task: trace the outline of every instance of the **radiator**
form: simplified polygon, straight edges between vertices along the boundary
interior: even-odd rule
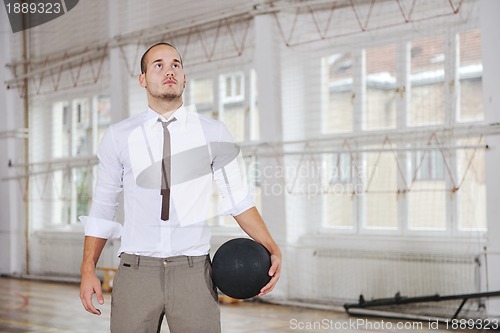
[[[289,268],[292,298],[297,298],[320,301],[337,301],[356,300],[361,293],[366,299],[393,297],[398,291],[403,296],[418,296],[438,294],[445,295],[449,294],[478,292],[480,288],[480,267],[478,255],[435,253],[431,254],[417,253],[383,252],[325,249],[319,249],[309,252],[309,259],[296,257],[301,263],[301,269],[296,271],[293,266]],[[307,263],[306,270],[303,263]]]
[[[80,268],[83,252],[83,237],[82,232],[36,232],[31,240],[30,255],[30,273],[34,275],[47,276],[70,277],[80,277]],[[97,266],[115,267],[119,263],[116,254],[119,246],[119,242],[114,240],[109,240],[104,248]]]

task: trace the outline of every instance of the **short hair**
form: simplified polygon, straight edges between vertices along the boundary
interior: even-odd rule
[[[178,52],[180,59],[181,65],[183,65],[183,61],[179,51],[171,44],[166,42],[159,42],[149,47],[144,53],[141,58],[140,65],[141,69],[141,73],[146,73],[147,67],[146,63],[145,62],[146,55],[148,54],[150,50],[157,46],[161,45],[165,45],[170,47],[174,49]]]

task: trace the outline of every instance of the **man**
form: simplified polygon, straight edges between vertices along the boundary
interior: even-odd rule
[[[182,96],[186,83],[181,56],[171,44],[159,43],[149,48],[142,57],[139,83],[147,91],[148,111],[110,126],[105,135],[98,150],[99,166],[98,179],[89,216],[79,217],[85,227],[85,238],[81,277],[80,297],[85,310],[100,316],[100,311],[93,305],[92,296],[95,292],[99,305],[104,303],[100,282],[95,274],[95,267],[107,239],[121,237],[120,266],[114,280],[111,309],[111,331],[115,333],[140,332],[159,332],[164,315],[172,333],[220,332],[220,315],[216,292],[211,280],[211,265],[208,257],[210,237],[207,221],[211,187],[214,179],[220,194],[222,211],[231,214],[249,236],[266,247],[271,255],[270,282],[261,289],[260,296],[270,293],[280,277],[281,253],[250,198],[237,161],[239,152],[225,126],[219,121],[201,116],[191,109],[183,106]],[[123,190],[125,218],[123,226],[114,221],[120,194]]]

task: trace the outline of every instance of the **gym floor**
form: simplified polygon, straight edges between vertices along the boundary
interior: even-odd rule
[[[86,313],[82,307],[79,298],[79,288],[77,284],[46,282],[6,278],[0,278],[0,332],[13,333],[60,333],[109,332],[110,294],[105,294],[105,304],[101,307],[102,315],[99,317]],[[355,318],[347,316],[344,312],[317,310],[288,306],[264,304],[253,302],[240,302],[233,304],[221,304],[222,322],[222,333],[305,332],[449,332],[443,325],[438,329],[426,322],[414,322],[410,321],[402,322],[370,318]],[[169,332],[165,323],[161,332]]]

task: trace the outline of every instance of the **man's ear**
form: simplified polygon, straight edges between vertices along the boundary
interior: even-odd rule
[[[146,88],[146,86],[145,73],[141,73],[140,75],[139,73],[138,79],[141,86],[141,87]]]

